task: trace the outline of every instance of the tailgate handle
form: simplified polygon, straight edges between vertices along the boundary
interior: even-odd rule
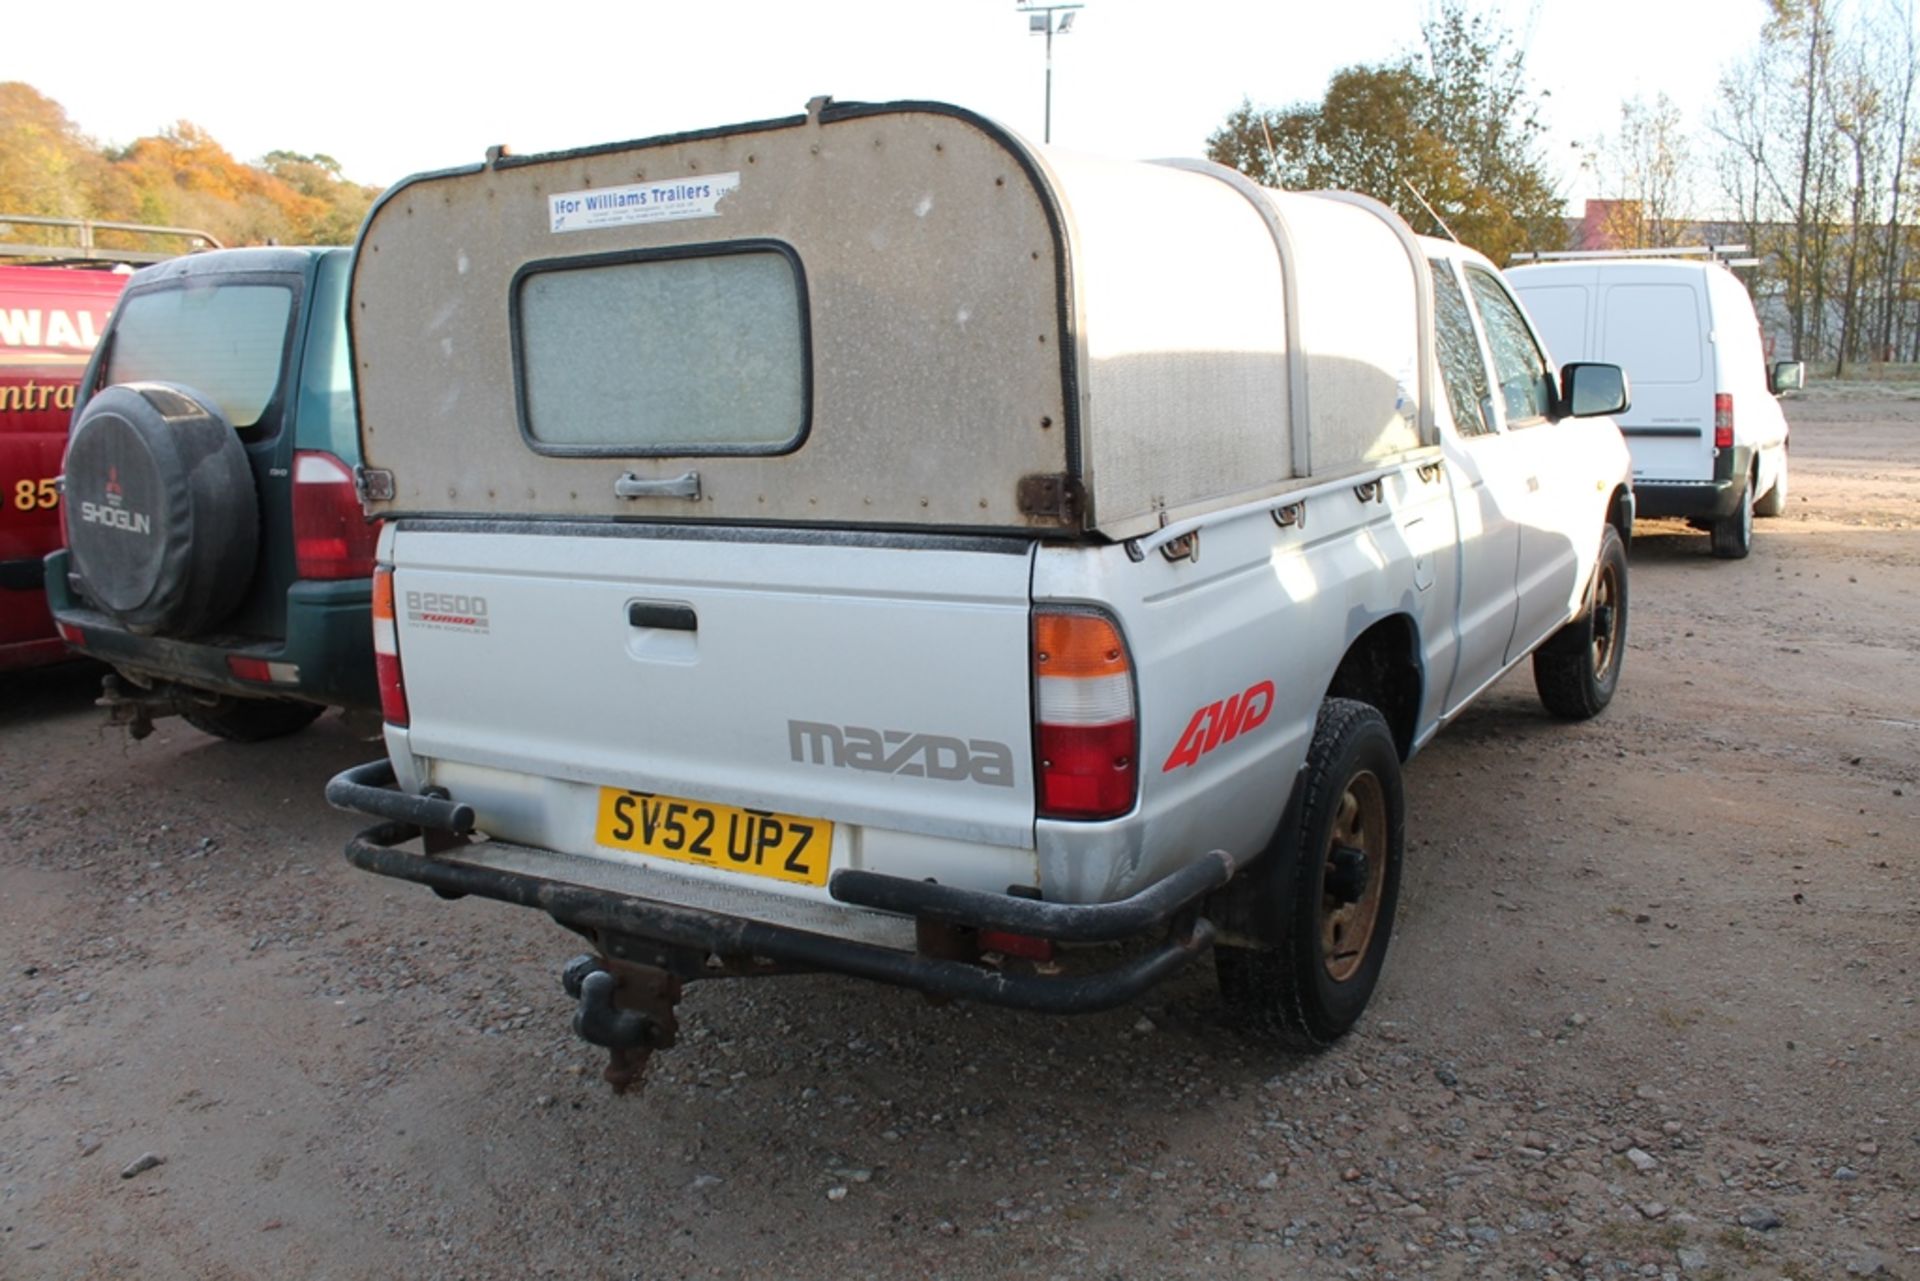
[[[627,613],[629,625],[636,628],[654,628],[692,632],[697,630],[697,614],[690,605],[636,601],[628,604]]]
[[[654,497],[674,497],[698,500],[702,494],[699,471],[689,471],[678,477],[645,479],[630,472],[622,474],[614,483],[615,497],[627,499]]]

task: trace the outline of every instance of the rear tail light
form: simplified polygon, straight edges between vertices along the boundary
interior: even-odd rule
[[[1733,396],[1728,393],[1719,393],[1715,395],[1714,410],[1714,444],[1717,449],[1728,449],[1732,447],[1734,423],[1733,410]]]
[[[299,678],[298,665],[289,663],[275,662],[257,658],[229,655],[226,661],[231,673],[241,679],[255,682],[288,684],[297,682]]]
[[[304,579],[347,579],[367,577],[371,572],[379,526],[365,518],[349,467],[333,454],[316,451],[300,451],[295,454],[292,505],[297,578]]]
[[[373,571],[372,607],[376,674],[384,722],[400,727],[409,726],[410,719],[398,649],[392,569],[380,566]]]
[[[1088,820],[1118,817],[1133,808],[1138,783],[1136,707],[1129,656],[1116,625],[1106,616],[1089,611],[1052,610],[1035,612],[1032,660],[1035,689],[1037,808],[1040,817]]]
[[[60,622],[56,624],[57,630],[62,639],[70,646],[79,647],[85,644],[85,638],[82,629],[69,623]]]

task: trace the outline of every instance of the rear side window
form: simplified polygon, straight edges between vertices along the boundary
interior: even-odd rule
[[[1697,383],[1703,376],[1702,348],[1705,332],[1696,291],[1686,284],[1636,284],[1613,286],[1604,296],[1604,360],[1624,366],[1635,385]]]
[[[1520,310],[1496,279],[1484,270],[1468,266],[1467,277],[1485,327],[1509,426],[1523,425],[1545,419],[1552,410],[1555,394],[1552,376]]]
[[[798,262],[784,246],[756,244],[614,260],[530,265],[517,280],[514,295],[516,361],[523,429],[534,449],[549,453],[603,455],[773,454],[797,448],[808,429],[810,391],[804,286]]]
[[[353,399],[354,390],[347,332],[346,300],[350,255],[340,252],[327,255],[316,269],[304,359],[302,366],[296,431],[299,448],[325,450],[348,462],[358,462],[357,423]]]
[[[192,284],[132,294],[125,298],[112,334],[106,372],[107,383],[161,381],[183,385],[209,398],[238,430],[257,426],[279,389],[293,302],[293,290],[278,284]]]
[[[1485,366],[1467,302],[1446,262],[1437,260],[1430,263],[1434,285],[1437,353],[1455,428],[1463,436],[1483,435],[1494,431],[1494,418]]]

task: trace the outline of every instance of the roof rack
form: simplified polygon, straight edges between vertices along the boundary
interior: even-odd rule
[[[47,227],[70,233],[71,243],[38,244],[0,240],[0,259],[34,259],[49,265],[158,263],[184,254],[225,247],[212,234],[198,229],[30,215],[0,214],[0,227],[11,233],[14,227]],[[183,247],[175,251],[138,250],[97,245],[94,233],[101,231],[185,241]]]
[[[1760,258],[1749,255],[1749,246],[1743,243],[1722,245],[1709,244],[1656,248],[1566,251],[1516,252],[1510,256],[1509,263],[1614,259],[1629,258],[1704,257],[1730,267],[1759,266]]]

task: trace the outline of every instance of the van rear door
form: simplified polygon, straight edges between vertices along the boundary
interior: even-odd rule
[[[42,558],[59,545],[60,495],[56,484],[80,376],[127,278],[119,273],[44,266],[0,266],[0,481],[5,482],[0,494],[0,670],[55,660],[66,653],[48,614],[42,582]]]
[[[1710,345],[1711,319],[1698,272],[1626,271],[1616,269],[1606,272],[1598,296],[1596,359],[1622,365],[1631,377],[1631,408],[1616,419],[1631,449],[1635,481],[1705,482],[1713,478],[1715,397],[1714,364]]]

